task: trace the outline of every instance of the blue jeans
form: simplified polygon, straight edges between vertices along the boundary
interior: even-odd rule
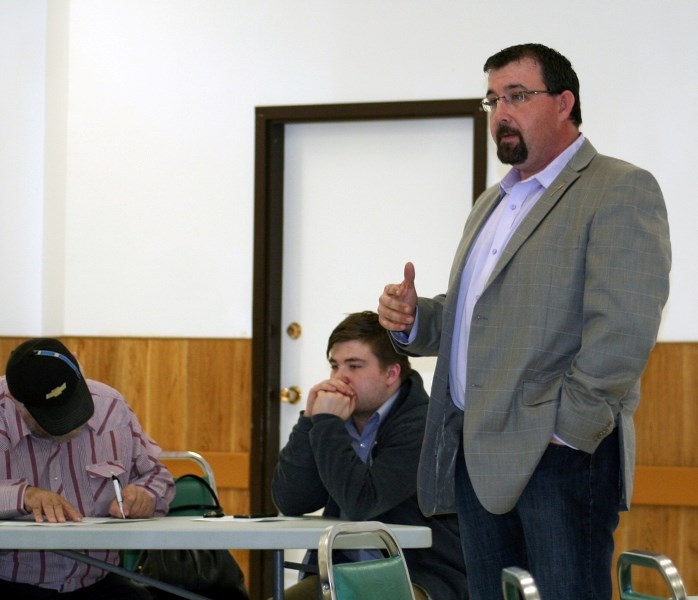
[[[502,597],[501,570],[506,567],[517,566],[528,570],[535,580],[542,598],[560,600],[610,600],[612,592],[613,533],[619,521],[621,479],[619,461],[619,443],[617,429],[602,442],[593,455],[564,446],[550,445],[544,454],[533,476],[513,510],[503,515],[491,514],[481,506],[472,488],[461,449],[456,465],[456,493],[460,534],[467,569],[470,600],[492,600]]]

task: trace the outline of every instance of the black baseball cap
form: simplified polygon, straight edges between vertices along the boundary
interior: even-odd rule
[[[23,405],[40,426],[51,435],[59,436],[64,435],[85,424],[94,413],[94,406],[92,397],[81,371],[77,360],[59,340],[51,338],[34,338],[21,343],[10,355],[6,369],[6,379],[11,395]]]

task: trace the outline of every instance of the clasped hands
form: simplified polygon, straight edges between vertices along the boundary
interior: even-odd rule
[[[67,500],[55,492],[32,486],[27,486],[24,495],[24,507],[29,513],[33,513],[35,521],[40,523],[46,521],[53,523],[61,523],[69,521],[82,521],[83,515]],[[124,514],[129,518],[148,518],[154,515],[155,503],[150,493],[140,486],[129,484],[122,489]],[[121,514],[116,498],[109,505],[109,516],[121,518]],[[108,490],[112,489],[110,484]]]
[[[321,382],[311,388],[307,400],[305,412],[305,416],[313,416],[319,414],[332,414],[346,421],[351,417],[354,411],[356,402],[356,393],[350,385],[339,379],[332,378]]]

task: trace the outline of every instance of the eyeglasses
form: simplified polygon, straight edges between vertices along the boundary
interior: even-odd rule
[[[551,94],[555,93],[548,90],[528,91],[530,90],[522,90],[496,97],[492,96],[484,99],[480,102],[482,109],[486,112],[493,112],[496,108],[500,100],[503,99],[507,105],[517,107],[527,102],[530,95],[545,94]]]

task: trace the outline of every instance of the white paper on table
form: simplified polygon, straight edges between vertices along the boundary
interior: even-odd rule
[[[208,517],[196,517],[191,520],[216,523],[217,522],[229,522],[233,521],[238,522],[267,522],[284,521],[301,520],[306,517],[288,516],[278,515],[280,516],[266,516],[260,517],[238,516]]]
[[[47,521],[41,522],[37,522],[31,518],[31,520],[25,518],[10,520],[6,520],[0,521],[0,526],[42,526],[55,527],[78,526],[87,526],[97,524],[126,523],[150,520],[148,519],[123,519],[111,517],[84,517],[82,521],[70,521],[53,523]]]

